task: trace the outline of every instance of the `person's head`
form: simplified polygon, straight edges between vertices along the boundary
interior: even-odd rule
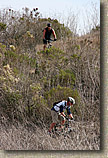
[[[50,31],[51,28],[51,24],[49,23],[48,22],[47,26]]]
[[[75,99],[71,97],[68,97],[67,101],[67,105],[74,105],[75,103]]]

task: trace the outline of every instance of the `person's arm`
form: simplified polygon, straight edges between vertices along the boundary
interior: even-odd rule
[[[45,39],[45,35],[46,31],[44,28],[43,35],[43,39]]]
[[[67,111],[68,114],[71,119],[73,119],[73,116],[70,110],[70,108],[68,108]]]
[[[68,116],[72,119],[73,119],[73,115],[71,114]]]
[[[54,39],[56,39],[56,35],[54,30],[52,28],[52,34],[53,32]]]
[[[66,116],[63,111],[63,106],[61,104],[60,109],[61,116],[62,115],[65,117]]]

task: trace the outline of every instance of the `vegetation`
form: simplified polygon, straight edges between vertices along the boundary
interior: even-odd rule
[[[47,19],[41,18],[37,8],[35,8],[31,11],[27,8],[25,8],[22,14],[11,9],[0,12],[0,20],[1,18],[0,27],[0,124],[2,128],[0,131],[0,137],[3,141],[0,145],[0,149],[11,150],[25,149],[32,150],[30,149],[37,150],[64,150],[68,149],[79,150],[99,150],[100,144],[100,107],[99,103],[100,97],[100,43],[99,36],[100,38],[99,25],[89,33],[80,37],[74,34],[70,29],[59,23],[57,19]],[[50,110],[54,102],[62,99],[66,100],[68,96],[75,97],[76,103],[73,109],[71,109],[75,118],[79,123],[74,124],[74,133],[71,137],[72,139],[70,143],[65,146],[65,142],[59,142],[62,138],[58,140],[54,140],[47,135],[47,130],[51,122],[51,115]],[[53,47],[46,51],[42,51],[42,30],[48,22],[51,22],[54,29],[57,34],[58,41],[53,44]],[[6,140],[3,140],[2,136],[5,132]],[[65,41],[61,39],[65,35]],[[4,143],[8,140],[8,146]],[[37,47],[41,49],[37,51]],[[37,142],[33,143],[35,139]],[[8,134],[6,131],[8,128]],[[10,133],[12,129],[13,133]],[[12,139],[14,140],[12,144]],[[76,141],[77,137],[78,141]],[[78,145],[79,141],[80,145]]]

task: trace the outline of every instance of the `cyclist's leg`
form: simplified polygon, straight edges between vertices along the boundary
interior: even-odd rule
[[[53,121],[50,126],[49,131],[50,132],[51,132],[58,121],[58,116],[57,112],[56,112],[52,110],[51,111],[52,121]]]
[[[51,132],[56,124],[57,123],[51,123],[49,130],[50,134]]]
[[[61,121],[61,125],[64,125],[66,120],[64,116],[60,113],[59,114],[59,120]]]
[[[45,39],[43,39],[43,45],[44,43],[43,50],[45,50],[47,45],[47,40]]]

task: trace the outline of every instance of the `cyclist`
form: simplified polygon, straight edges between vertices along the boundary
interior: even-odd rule
[[[44,28],[43,35],[43,45],[44,43],[43,49],[45,50],[47,43],[48,40],[48,43],[51,43],[51,36],[53,33],[54,39],[54,41],[58,40],[56,39],[56,35],[54,29],[51,28],[51,24],[49,23],[48,23],[46,28]]]
[[[70,110],[70,107],[74,105],[75,103],[75,99],[71,97],[68,97],[67,101],[65,101],[65,100],[54,103],[52,109],[51,108],[52,121],[53,121],[50,126],[48,133],[50,134],[53,128],[56,124],[57,122],[61,121],[61,125],[65,125],[64,124],[66,120],[66,115],[64,114],[64,110],[67,110],[67,113],[72,120],[73,120],[73,116]]]

